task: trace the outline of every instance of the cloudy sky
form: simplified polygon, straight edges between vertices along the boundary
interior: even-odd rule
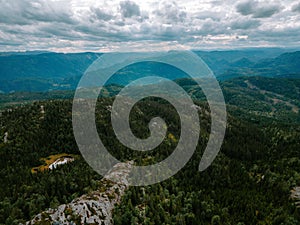
[[[45,50],[67,52],[90,51],[143,51],[167,49],[220,49],[250,47],[300,47],[300,0],[177,0],[173,1],[157,0],[61,0],[0,0],[0,51],[33,50]]]

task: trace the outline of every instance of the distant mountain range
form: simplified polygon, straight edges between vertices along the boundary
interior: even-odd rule
[[[11,52],[0,53],[0,92],[4,93],[24,91],[35,92],[40,91],[63,90],[74,90],[85,71],[97,58],[101,56],[101,53],[78,53],[68,54],[48,52],[25,52],[23,53]],[[213,71],[219,80],[227,80],[235,77],[246,76],[286,77],[300,78],[300,51],[293,52],[285,49],[269,48],[265,49],[253,49],[225,51],[196,51],[195,53],[201,57]],[[187,76],[175,68],[165,65],[154,63],[146,63],[144,64],[136,64],[123,69],[116,74],[109,82],[115,84],[124,85],[139,77],[149,75],[159,75],[163,74],[172,79],[177,79]]]
[[[282,54],[275,58],[269,58],[261,60],[257,62],[254,62],[247,58],[244,58],[231,64],[229,68],[225,70],[218,74],[216,74],[218,78],[224,80],[229,79],[234,77],[247,76],[254,76],[275,77],[298,78],[300,78],[300,51],[295,52],[290,52]]]
[[[101,54],[95,53],[61,54],[63,53],[44,53],[32,52],[30,53],[9,53],[0,55],[0,89],[2,92],[21,91],[37,91],[60,90],[75,88],[75,85],[79,78],[85,71]]]

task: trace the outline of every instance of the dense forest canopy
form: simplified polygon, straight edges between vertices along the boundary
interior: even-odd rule
[[[202,173],[198,172],[199,162],[207,142],[210,126],[209,107],[201,93],[192,82],[186,79],[176,81],[193,96],[196,104],[200,106],[199,117],[201,121],[201,134],[196,152],[185,168],[173,177],[161,183],[145,187],[132,187],[127,191],[120,205],[114,210],[114,224],[121,224],[292,224],[300,224],[300,216],[294,200],[290,199],[290,192],[292,188],[300,185],[300,164],[299,157],[300,141],[299,96],[300,84],[298,79],[247,77],[221,82],[228,108],[228,122],[226,136],[221,151],[211,166]],[[72,131],[72,93],[68,92],[40,94],[13,94],[0,96],[3,102],[0,120],[0,161],[0,224],[18,224],[29,220],[35,215],[48,208],[54,208],[61,204],[66,203],[83,194],[99,188],[101,176],[94,172],[80,156]],[[109,86],[106,91],[106,96],[99,98],[96,113],[96,120],[99,135],[113,156],[123,161],[133,160],[140,165],[152,164],[165,158],[175,149],[180,133],[180,122],[175,110],[168,102],[155,98],[148,98],[138,103],[131,113],[131,125],[133,133],[138,137],[143,138],[149,136],[148,124],[150,119],[158,115],[164,119],[168,125],[168,132],[164,141],[158,148],[148,153],[141,154],[126,148],[116,139],[111,126],[109,107],[114,99],[113,95],[119,91],[121,87]],[[32,168],[42,165],[41,159],[60,153],[79,155],[74,162],[61,166],[54,170],[32,173]],[[16,105],[11,105],[7,99],[16,99]],[[28,102],[24,105],[24,98]]]

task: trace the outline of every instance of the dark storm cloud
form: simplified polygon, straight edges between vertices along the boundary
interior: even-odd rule
[[[135,2],[129,1],[121,1],[120,3],[120,7],[121,13],[124,18],[130,18],[136,16],[140,16],[140,9],[139,4],[138,6]]]
[[[299,12],[300,14],[300,2],[297,4],[293,5],[292,10],[294,12]]]
[[[257,1],[250,0],[248,1],[237,4],[236,9],[239,13],[245,16],[250,15],[254,18],[267,18],[272,16],[280,11],[281,7],[280,5],[269,4],[265,4]]]
[[[236,7],[237,11],[243,15],[251,15],[253,13],[254,9],[254,7],[255,3],[253,1],[249,1],[247,2],[239,3]]]
[[[267,18],[272,16],[280,11],[280,6],[274,5],[273,6],[269,6],[258,8],[253,14],[253,18]]]

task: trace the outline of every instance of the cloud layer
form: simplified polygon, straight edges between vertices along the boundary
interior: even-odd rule
[[[283,7],[279,4],[273,4],[269,2],[267,3],[263,3],[258,1],[252,0],[248,0],[248,1],[240,3],[236,6],[238,12],[245,16],[250,15],[254,18],[267,18],[271,17],[275,14],[280,12],[280,9]]]
[[[37,49],[68,52],[73,51],[143,51],[179,48],[189,49],[224,48],[280,46],[287,47],[300,46],[300,2],[292,0],[273,0],[267,1],[259,0],[233,1],[209,0],[201,1],[187,0],[167,1],[137,0],[133,1],[129,0],[122,1],[108,0],[18,0],[12,1],[0,0],[0,51],[23,50],[33,50]]]

